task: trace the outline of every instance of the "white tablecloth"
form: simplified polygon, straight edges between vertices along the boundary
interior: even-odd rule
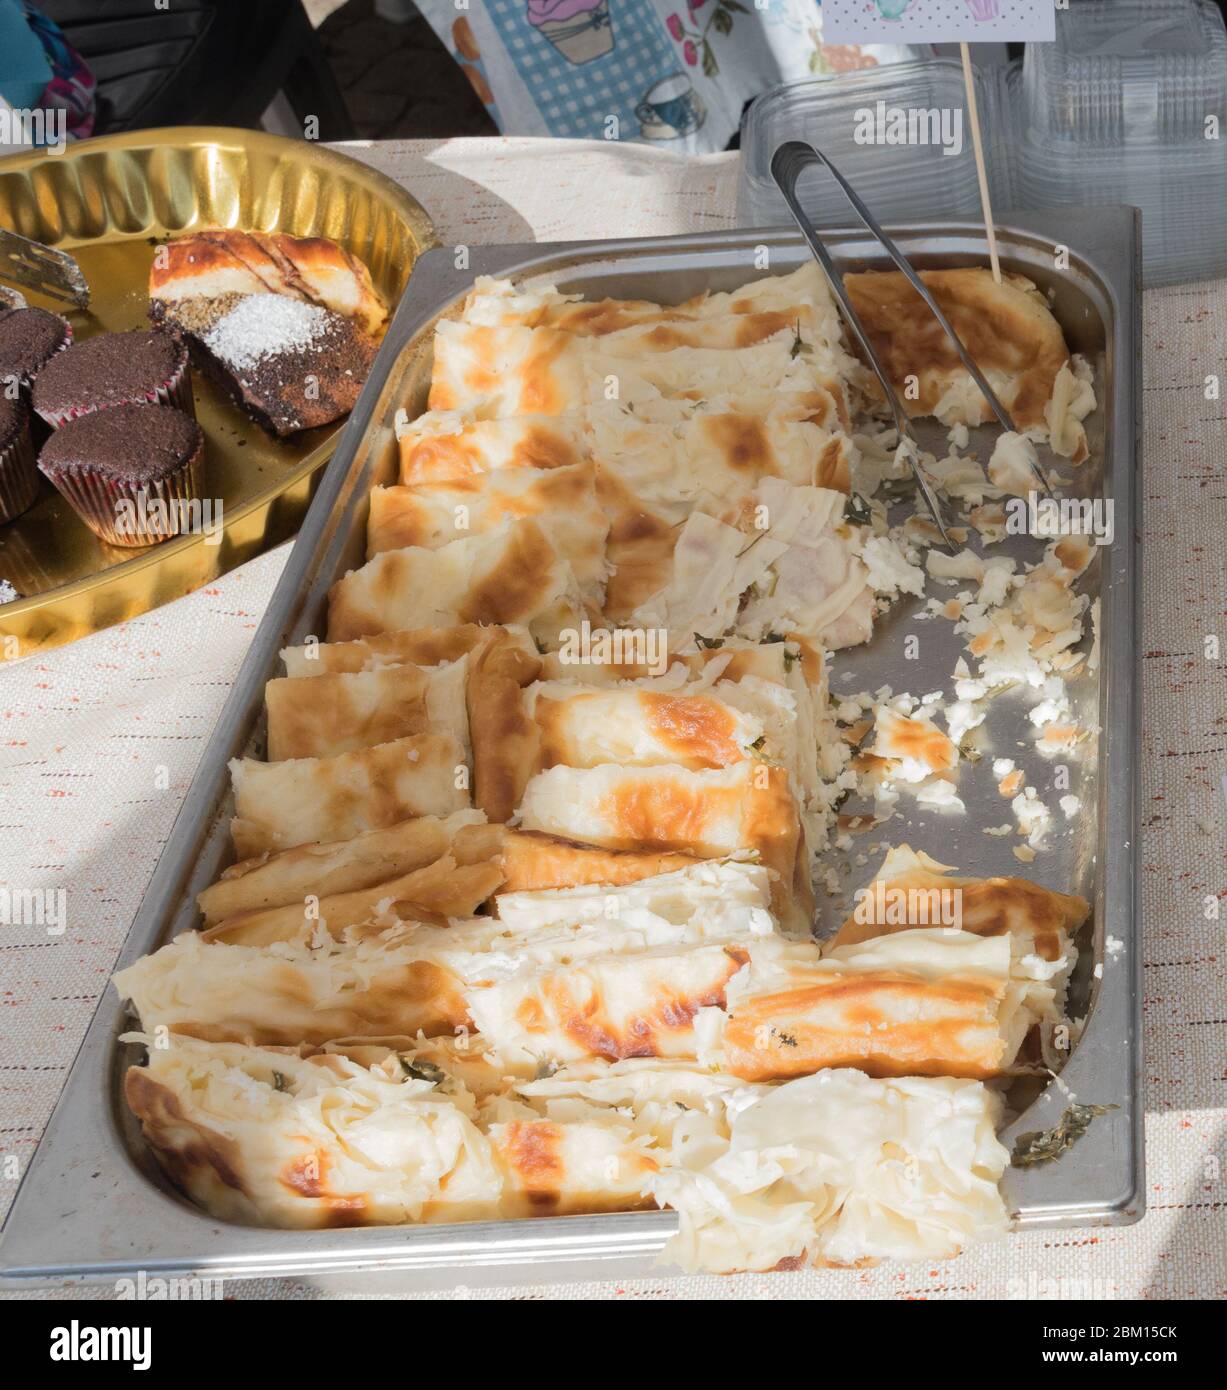
[[[1030,1234],[940,1265],[632,1282],[507,1290],[506,1297],[738,1298],[817,1297],[981,1298],[1062,1296],[1227,1297],[1227,996],[1226,903],[1222,921],[1206,920],[1204,901],[1227,896],[1223,776],[1227,769],[1227,665],[1206,653],[1208,634],[1227,644],[1227,575],[1221,538],[1227,526],[1227,435],[1223,402],[1204,399],[1207,373],[1227,374],[1227,281],[1149,292],[1145,304],[1144,576],[1143,611],[1144,686],[1143,869],[1148,1215],[1134,1227]],[[154,614],[0,671],[0,890],[65,890],[66,928],[59,936],[37,926],[0,925],[0,1210],[6,1210],[15,1189],[2,1158],[14,1155],[24,1171],[57,1096],[286,554],[283,547]],[[736,155],[683,159],[655,151],[598,144],[486,139],[346,147],[405,184],[429,210],[446,244],[663,234],[727,227],[733,223]],[[234,1281],[226,1292],[246,1297],[319,1297],[320,1292],[298,1281]]]

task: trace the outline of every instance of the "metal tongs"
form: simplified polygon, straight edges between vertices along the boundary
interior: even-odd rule
[[[90,301],[90,290],[79,265],[73,257],[64,252],[0,228],[0,280],[20,285],[82,310],[87,309]]]
[[[812,145],[801,141],[787,141],[776,150],[771,162],[771,173],[815,258],[825,271],[845,320],[875,374],[891,408],[900,443],[904,446],[916,483],[947,549],[954,550],[946,529],[939,501],[920,462],[920,446],[911,430],[909,420],[847,292],[841,273],[797,197],[795,184],[808,165],[821,162],[838,183],[856,213],[925,302],[953,344],[959,356],[1005,432],[1014,432],[1013,422],[991,386],[974,361],[924,282],[831,161]],[[1042,491],[1051,498],[1052,492],[1039,466],[1032,462],[1031,468]]]

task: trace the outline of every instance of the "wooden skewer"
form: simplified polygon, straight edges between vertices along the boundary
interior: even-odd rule
[[[985,222],[992,273],[995,281],[1000,284],[1002,279],[998,255],[993,217],[982,145],[982,140],[968,43],[960,42],[960,48],[969,115],[971,120],[973,146],[983,214]]]

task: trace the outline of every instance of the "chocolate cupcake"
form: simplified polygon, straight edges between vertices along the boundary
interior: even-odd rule
[[[11,521],[29,508],[37,495],[38,481],[34,447],[31,435],[29,411],[23,400],[0,395],[0,523]]]
[[[54,428],[95,411],[126,405],[149,404],[171,405],[194,417],[194,409],[187,350],[177,338],[161,331],[136,331],[116,334],[102,334],[75,344],[46,364],[35,380],[32,399],[36,413]]]
[[[70,324],[58,315],[37,307],[27,307],[0,312],[0,391],[14,379],[22,390],[28,390],[34,378],[47,362],[71,345],[73,336]]]
[[[193,418],[174,408],[126,404],[90,412],[59,427],[43,447],[37,467],[59,489],[85,523],[105,542],[119,546],[145,546],[163,541],[187,528],[187,504],[199,495],[203,469],[204,438]]]

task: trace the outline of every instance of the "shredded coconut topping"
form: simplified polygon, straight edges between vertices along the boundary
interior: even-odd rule
[[[278,353],[307,347],[326,332],[332,320],[327,310],[283,295],[268,293],[245,296],[204,335],[204,342],[218,358],[238,369],[250,369],[263,359]]]

